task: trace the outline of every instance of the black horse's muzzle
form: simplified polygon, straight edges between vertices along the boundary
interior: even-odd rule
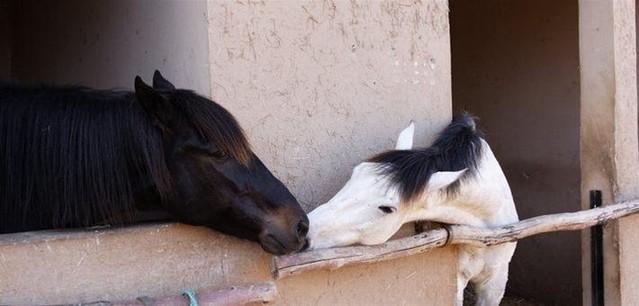
[[[287,254],[299,251],[308,248],[308,240],[306,236],[309,227],[308,218],[304,215],[303,217],[297,220],[292,228],[284,229],[278,228],[274,226],[273,227],[264,229],[259,235],[259,241],[263,249],[268,252],[279,255]]]

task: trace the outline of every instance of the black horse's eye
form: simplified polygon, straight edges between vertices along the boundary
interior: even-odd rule
[[[225,159],[229,156],[226,153],[219,150],[212,153],[211,152],[211,156],[217,159]]]
[[[383,212],[387,214],[388,214],[392,213],[396,211],[396,208],[391,206],[379,206],[378,208]]]
[[[188,148],[193,150],[193,151],[203,155],[206,156],[212,157],[218,160],[223,160],[227,159],[228,155],[224,152],[220,150],[214,145],[210,143],[204,143],[200,144],[192,145],[188,146]]]

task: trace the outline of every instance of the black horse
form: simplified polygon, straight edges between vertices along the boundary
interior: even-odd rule
[[[96,90],[78,86],[51,86],[31,87],[16,85],[0,85],[0,233],[59,228],[85,227],[103,224],[118,224],[131,222],[140,210],[165,210],[177,220],[188,224],[205,226],[239,237],[259,242],[265,251],[281,254],[297,251],[305,245],[308,228],[308,218],[288,189],[272,174],[252,151],[242,130],[232,115],[221,106],[189,90],[177,89],[156,70],[151,88],[139,78],[135,77],[135,92]]]

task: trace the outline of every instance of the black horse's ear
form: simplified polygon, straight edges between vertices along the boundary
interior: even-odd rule
[[[164,78],[159,71],[160,70],[155,70],[153,77],[153,86],[155,89],[164,90],[174,90],[176,89],[174,85]]]
[[[177,114],[176,110],[167,97],[161,94],[155,89],[149,86],[137,75],[134,83],[136,96],[138,102],[149,116],[155,125],[163,128],[172,126],[176,123]]]

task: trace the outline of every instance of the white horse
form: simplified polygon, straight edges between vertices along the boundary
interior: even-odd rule
[[[473,118],[465,113],[454,119],[429,148],[412,149],[414,129],[413,122],[400,133],[395,149],[375,156],[355,167],[349,181],[333,198],[310,213],[309,249],[319,249],[356,244],[372,245],[384,243],[406,222],[425,220],[449,224],[461,224],[482,227],[494,227],[519,221],[510,189],[504,174],[489,146],[477,130]],[[498,305],[503,296],[508,276],[508,267],[517,243],[507,243],[486,248],[463,245],[458,246],[456,305],[462,305],[464,289],[470,281],[476,292],[476,305]]]

